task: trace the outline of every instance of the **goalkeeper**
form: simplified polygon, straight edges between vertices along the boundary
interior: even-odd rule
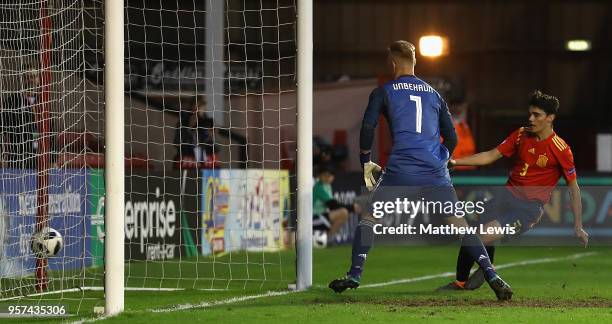
[[[375,189],[373,197],[374,201],[389,200],[402,197],[421,197],[429,201],[449,201],[456,202],[457,198],[448,172],[447,163],[457,143],[457,138],[447,105],[438,93],[429,85],[414,75],[415,57],[415,46],[406,41],[397,41],[392,43],[388,49],[387,61],[392,73],[393,79],[372,91],[363,119],[360,134],[360,162],[363,167],[365,183],[369,191]],[[373,244],[375,220],[370,214],[361,219],[355,232],[352,249],[352,262],[349,270],[343,278],[333,280],[328,286],[336,292],[341,292],[349,288],[355,288],[359,286],[364,264],[368,253]],[[479,238],[474,234],[467,234],[462,237],[462,245],[484,271],[487,281],[500,300],[510,299],[512,294],[510,287],[497,275]],[[386,168],[377,188],[374,173],[382,170],[379,166],[370,161],[370,154],[379,115],[384,115],[389,124],[393,142],[392,149]],[[468,227],[465,219],[451,215],[441,215],[448,224],[458,227]],[[440,137],[444,140],[441,144]]]

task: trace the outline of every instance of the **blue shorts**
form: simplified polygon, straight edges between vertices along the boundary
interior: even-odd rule
[[[485,203],[483,215],[479,219],[479,224],[484,224],[496,220],[503,226],[509,225],[515,227],[515,235],[520,235],[528,231],[539,222],[543,214],[543,204],[538,201],[532,201],[520,199],[514,196],[506,187],[495,192],[494,198]]]
[[[372,207],[372,203],[378,201],[394,201],[398,198],[416,201],[417,200],[422,200],[426,202],[442,202],[440,203],[450,202],[454,203],[458,201],[456,193],[449,179],[447,181],[446,177],[438,177],[434,179],[430,179],[426,177],[421,177],[393,174],[386,173],[382,175],[378,185],[372,193],[370,203],[370,208]],[[432,214],[435,216],[441,216],[443,217],[454,216],[454,214]]]

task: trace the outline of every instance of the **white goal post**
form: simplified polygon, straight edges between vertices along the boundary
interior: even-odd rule
[[[308,289],[312,284],[312,187],[313,183],[312,154],[312,146],[310,141],[313,137],[312,131],[313,79],[313,6],[312,1],[298,1],[297,19],[298,23],[298,53],[297,57],[298,65],[298,88],[297,92],[298,100],[298,200],[297,258],[297,290]]]
[[[106,169],[105,178],[106,188],[105,211],[105,275],[104,279],[105,295],[105,315],[114,315],[124,310],[124,291],[125,287],[124,274],[125,257],[124,252],[124,232],[125,228],[124,207],[125,152],[124,147],[124,121],[124,45],[124,0],[106,0],[105,5],[105,23],[104,28],[105,48],[104,84],[106,115],[106,134],[107,142],[105,160]]]

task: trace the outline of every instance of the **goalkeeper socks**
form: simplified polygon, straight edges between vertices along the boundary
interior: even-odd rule
[[[468,279],[470,272],[472,266],[474,262],[474,260],[470,255],[467,250],[465,246],[461,246],[458,254],[456,268],[456,280],[459,282],[464,282]]]
[[[486,249],[491,263],[493,264],[494,262],[495,246],[493,245],[488,245],[490,246],[485,246]]]
[[[464,246],[461,246],[458,255],[456,269],[456,280],[460,282],[466,281],[470,275],[470,271],[473,265],[475,260],[471,257]],[[491,264],[495,263],[494,262],[495,245],[491,245],[489,246],[485,246],[485,248],[489,257]]]
[[[356,228],[352,248],[352,261],[350,269],[347,274],[354,278],[360,278],[367,255],[373,244],[374,236],[373,228],[374,224],[370,221],[366,220],[361,220]]]
[[[473,261],[474,259],[483,270],[486,280],[489,281],[497,276],[489,258],[487,251],[483,245],[479,237],[474,234],[468,234],[464,236],[462,241],[462,245],[466,250],[471,257]]]

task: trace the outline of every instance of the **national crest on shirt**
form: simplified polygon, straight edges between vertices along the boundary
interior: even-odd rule
[[[545,155],[539,155],[538,159],[537,159],[536,163],[538,166],[543,168],[546,167],[548,161],[548,157]]]

